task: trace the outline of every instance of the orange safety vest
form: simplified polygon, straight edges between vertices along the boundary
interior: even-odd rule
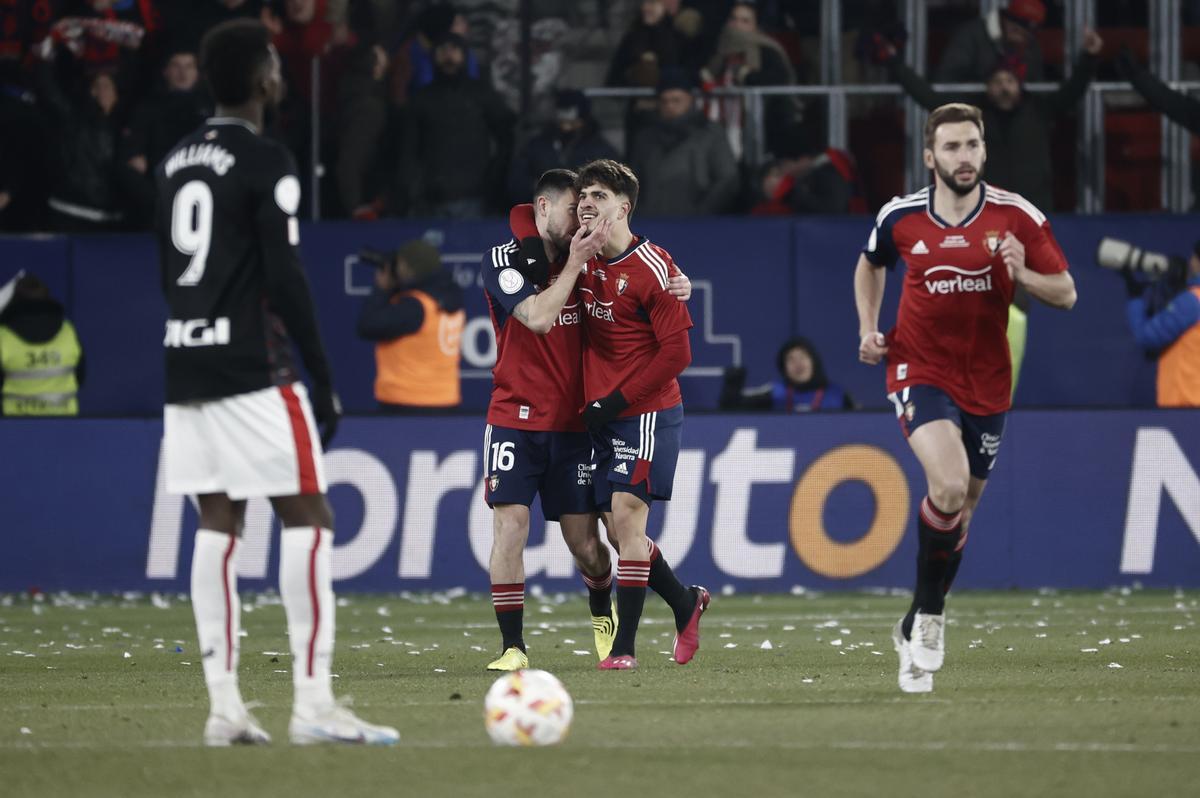
[[[461,337],[465,321],[465,313],[462,309],[451,313],[443,311],[429,294],[421,291],[408,291],[396,295],[392,301],[409,296],[420,301],[424,311],[424,320],[418,332],[376,344],[377,377],[375,384],[375,398],[382,403],[419,407],[455,407],[461,403],[460,375],[459,370]]]
[[[1160,355],[1158,360],[1157,383],[1157,403],[1159,407],[1200,407],[1200,322],[1188,329]],[[1200,300],[1200,286],[1192,286],[1190,291]]]

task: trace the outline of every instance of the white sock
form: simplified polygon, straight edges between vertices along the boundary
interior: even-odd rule
[[[245,711],[238,688],[237,672],[240,643],[240,600],[237,593],[236,564],[239,545],[237,537],[211,530],[201,529],[196,532],[191,571],[191,598],[198,636],[205,679],[209,693],[212,712],[233,718]]]
[[[290,527],[283,530],[281,538],[280,591],[287,619],[291,651],[293,655],[294,711],[303,714],[312,714],[332,705],[331,668],[334,640],[335,602],[331,579],[332,530],[316,527]]]

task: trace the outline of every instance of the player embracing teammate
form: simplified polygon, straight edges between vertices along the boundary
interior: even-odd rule
[[[692,322],[682,300],[690,296],[690,285],[665,252],[629,232],[629,218],[637,199],[637,179],[627,167],[609,160],[587,164],[579,174],[553,169],[540,179],[533,206],[518,206],[511,214],[515,240],[492,250],[482,264],[483,280],[499,346],[485,440],[485,498],[496,513],[491,568],[493,601],[503,640],[503,653],[488,669],[512,670],[529,664],[521,635],[524,593],[522,553],[528,533],[529,505],[538,493],[547,519],[557,519],[586,582],[601,669],[627,670],[636,667],[634,641],[648,585],[672,607],[677,631],[674,657],[681,665],[691,660],[699,644],[698,624],[710,598],[704,588],[682,586],[645,531],[650,501],[669,498],[679,447],[682,408],[676,377],[691,360],[687,334]],[[603,513],[610,538],[622,553],[617,570],[617,620],[611,616],[611,562],[597,535],[596,511]]]
[[[906,692],[928,692],[944,660],[945,599],[962,560],[969,525],[999,451],[1010,401],[1012,371],[1006,335],[1009,304],[1018,285],[1047,305],[1070,310],[1076,299],[1074,283],[1044,215],[1023,197],[981,182],[986,156],[982,115],[977,107],[958,103],[941,106],[930,114],[924,130],[926,167],[934,172],[934,183],[918,192],[894,199],[882,208],[858,262],[854,278],[860,337],[859,359],[871,365],[886,359],[887,388],[904,434],[923,469],[929,491],[920,504],[917,520],[919,537],[916,586],[912,606],[892,631],[899,659],[899,687]],[[895,327],[886,336],[877,328],[887,272],[902,258],[907,266]]]

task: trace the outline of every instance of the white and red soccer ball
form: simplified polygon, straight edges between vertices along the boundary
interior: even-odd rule
[[[509,673],[499,678],[487,692],[484,702],[485,727],[493,742],[498,745],[515,746],[542,746],[558,744],[567,736],[573,716],[573,701],[563,685],[556,677],[546,671],[527,669]]]

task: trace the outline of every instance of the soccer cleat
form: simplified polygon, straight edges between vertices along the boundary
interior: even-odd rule
[[[942,667],[944,660],[944,634],[945,614],[934,615],[917,612],[914,619],[910,643],[910,650],[914,666],[924,671],[935,673]]]
[[[527,668],[529,667],[529,661],[526,653],[516,646],[511,646],[501,656],[487,665],[487,671],[515,671]]]
[[[598,657],[601,661],[609,657],[615,638],[618,625],[615,604],[611,615],[601,616],[591,616],[591,622],[594,633],[595,646]]]
[[[673,657],[675,662],[682,665],[691,661],[699,647],[699,624],[701,615],[707,610],[711,599],[709,592],[703,586],[691,586],[692,590],[696,591],[696,603],[688,622],[683,629],[678,632],[673,643]]]
[[[272,741],[270,735],[258,725],[257,720],[244,709],[240,716],[232,718],[213,713],[209,715],[205,725],[203,741],[206,746],[223,747],[234,745],[253,745],[268,744]]]
[[[356,716],[344,703],[335,703],[321,710],[307,712],[295,708],[289,726],[289,734],[292,745],[340,744],[393,745],[400,740],[399,732],[393,728],[369,723]]]
[[[927,693],[933,690],[933,675],[914,666],[910,650],[909,641],[904,638],[902,629],[903,618],[895,624],[892,633],[892,637],[894,648],[899,657],[899,666],[898,683],[902,692],[909,693]]]
[[[598,669],[603,670],[633,670],[637,668],[638,664],[636,658],[630,655],[620,655],[616,656],[609,656],[597,664]]]

